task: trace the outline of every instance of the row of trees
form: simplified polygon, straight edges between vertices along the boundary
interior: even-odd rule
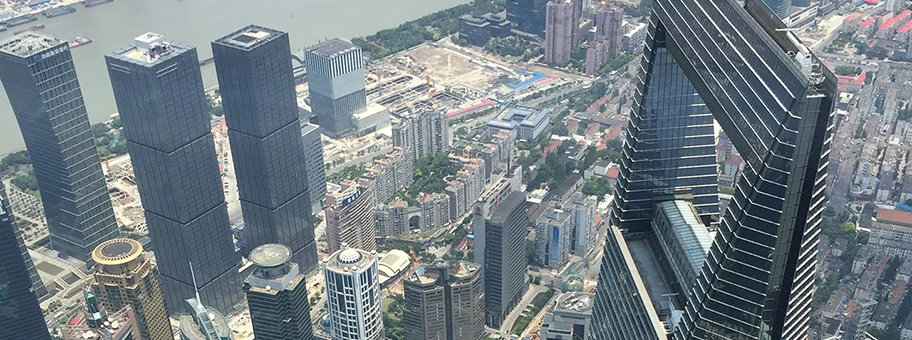
[[[458,18],[463,15],[468,14],[478,15],[490,12],[499,12],[503,10],[503,0],[477,0],[467,4],[459,5],[448,9],[442,10],[402,24],[395,28],[382,30],[372,35],[354,38],[352,42],[370,54],[371,58],[378,59],[407,49],[418,45],[428,40],[438,40],[442,37],[456,33],[458,29]]]
[[[488,43],[483,48],[489,53],[500,56],[506,56],[521,57],[521,60],[526,61],[543,54],[543,48],[539,45],[532,42],[526,39],[514,36],[507,36],[509,37],[497,38],[497,37],[490,39]]]
[[[455,175],[460,168],[459,165],[450,161],[447,153],[434,153],[421,157],[414,162],[414,171],[415,171],[413,184],[408,189],[408,195],[415,198],[420,192],[429,193],[443,193],[447,185],[445,178]]]

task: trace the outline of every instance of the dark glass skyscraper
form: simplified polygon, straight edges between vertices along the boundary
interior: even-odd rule
[[[830,124],[836,89],[835,78],[760,0],[748,0],[742,9],[735,0],[656,0],[651,18],[636,103],[628,130],[612,221],[635,232],[640,226],[625,215],[641,194],[649,197],[674,191],[689,176],[703,177],[683,171],[702,168],[707,160],[700,154],[692,154],[690,141],[706,134],[694,114],[705,107],[725,131],[746,162],[732,200],[721,217],[720,228],[695,283],[690,287],[682,320],[675,326],[674,339],[803,339],[807,335],[814,281],[813,275],[825,186],[824,175],[828,163]],[[622,296],[614,296],[604,291],[608,263],[603,260],[594,316],[595,339],[615,339],[620,332],[612,327],[619,318],[608,311],[610,306],[625,303]],[[658,134],[674,136],[663,141],[656,138]],[[682,127],[664,121],[682,121]],[[673,169],[668,175],[656,169]],[[673,125],[672,132],[658,129]]]
[[[9,203],[5,196],[2,183],[0,183],[0,260],[0,293],[0,327],[4,338],[17,339],[51,339],[36,295],[33,291],[32,276],[35,270],[32,261],[27,252],[21,253],[22,238],[14,219]]]
[[[546,21],[546,6],[549,0],[507,0],[505,4],[505,8],[507,15],[507,20],[511,21],[515,26],[520,31],[544,37],[544,33]]]
[[[252,250],[249,257],[256,267],[253,272],[246,280],[243,287],[246,294],[252,324],[256,339],[263,340],[309,340],[313,338],[310,309],[306,287],[306,279],[297,264],[289,261],[292,254],[291,249],[286,246],[278,244],[266,244]]]
[[[307,183],[304,146],[302,141],[289,42],[287,33],[259,26],[250,25],[214,41],[212,46],[238,184],[241,205],[248,237],[248,248],[253,249],[266,243],[279,243],[289,247],[293,250],[292,262],[298,263],[304,273],[316,268],[317,258],[311,214],[311,205]]]
[[[527,275],[527,258],[525,254],[525,242],[530,218],[526,215],[525,196],[522,192],[513,191],[499,202],[488,205],[480,202],[476,203],[473,225],[475,236],[475,251],[481,254],[475,256],[483,267],[486,324],[490,327],[499,328],[512,309],[517,305],[528,288]]]
[[[100,243],[117,236],[118,230],[94,141],[70,51],[66,40],[31,32],[25,32],[0,42],[0,78],[5,88],[28,150],[38,184],[49,230],[51,246],[56,250],[84,261],[91,262],[90,252]]]
[[[196,48],[167,40],[157,33],[146,33],[136,38],[133,44],[106,55],[106,61],[134,170],[160,273],[168,314],[177,315],[183,311],[183,301],[195,295],[189,262],[193,263],[200,292],[206,302],[226,313],[241,300],[240,280],[237,270],[239,259],[234,248],[210,124]]]

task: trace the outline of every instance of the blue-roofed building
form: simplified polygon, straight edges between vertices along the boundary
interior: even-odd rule
[[[685,292],[697,276],[703,264],[712,243],[712,237],[705,225],[702,224],[695,207],[688,200],[667,200],[656,203],[654,216],[651,223],[658,242],[669,261],[669,266],[674,274],[680,287],[680,291]]]
[[[518,140],[533,140],[540,136],[549,126],[552,112],[551,108],[546,108],[538,110],[529,108],[517,107],[511,107],[503,111],[487,124],[487,132],[488,136],[492,136],[502,130],[507,130],[514,131],[515,135]]]

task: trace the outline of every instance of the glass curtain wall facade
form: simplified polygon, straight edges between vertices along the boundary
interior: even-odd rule
[[[702,102],[722,127],[746,162],[731,202],[722,215],[718,233],[696,280],[689,289],[685,313],[674,329],[674,339],[803,339],[807,335],[821,212],[824,206],[825,177],[830,139],[830,124],[836,89],[835,78],[762,2],[748,0],[742,9],[735,0],[656,0],[651,18],[641,71],[641,82],[628,139],[625,143],[621,176],[616,194],[620,205],[632,201],[628,183],[657,167],[667,167],[664,162],[638,168],[637,148],[638,128],[661,118],[637,120],[655,101],[660,106],[673,98],[652,96],[651,91],[661,91],[660,86],[691,84]],[[600,283],[593,324],[611,325],[609,307],[621,302],[602,292]],[[612,339],[616,329],[603,325],[594,333],[595,339]],[[675,74],[674,79],[662,83],[652,76],[663,71]],[[661,181],[654,181],[657,192],[665,189]],[[612,214],[623,214],[625,210],[616,206]],[[676,64],[680,71],[671,66],[662,66],[670,61]],[[687,158],[687,152],[680,152],[678,158]],[[610,278],[600,276],[601,283]]]
[[[528,33],[537,35],[544,37],[545,24],[546,20],[546,6],[549,0],[507,0],[505,4],[505,8],[507,15],[507,20],[513,23],[518,30]]]
[[[305,158],[304,146],[302,142],[290,47],[287,33],[260,26],[250,25],[213,42],[212,47],[238,185],[241,206],[248,238],[248,250],[264,244],[280,243],[293,249],[292,262],[298,263],[305,274],[317,267],[317,258],[310,198],[308,190],[306,166],[301,160]]]
[[[51,248],[86,262],[88,267],[92,266],[90,253],[99,243],[118,236],[117,226],[76,73],[67,41],[33,32],[26,32],[0,42],[0,79],[3,83],[27,147],[39,188],[49,231]]]
[[[305,51],[305,59],[308,66],[307,74],[311,107],[319,125],[324,133],[334,138],[340,138],[355,135],[358,131],[353,114],[363,112],[367,106],[365,83],[364,65],[361,49],[350,42],[338,38],[334,38],[309,47]]]
[[[225,314],[242,299],[241,280],[237,272],[239,260],[232,240],[229,220],[200,70],[196,48],[175,42],[166,42],[160,34],[147,33],[136,38],[134,43],[106,55],[106,62],[138,186],[160,273],[168,314],[177,315],[183,312],[185,299],[195,295],[189,262],[193,263],[201,298]]]
[[[2,184],[0,182],[0,256],[4,260],[0,262],[0,327],[4,338],[17,339],[51,339],[39,304],[38,297],[47,293],[39,278],[32,262],[22,242],[22,237],[14,218]],[[40,292],[34,288],[34,279],[37,279],[40,287]]]

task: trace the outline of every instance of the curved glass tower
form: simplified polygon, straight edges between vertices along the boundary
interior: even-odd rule
[[[748,0],[742,9],[735,0],[656,0],[641,66],[640,85],[629,123],[611,221],[615,226],[632,232],[649,231],[650,203],[654,196],[685,191],[695,196],[693,202],[699,211],[712,219],[715,196],[715,171],[705,173],[715,160],[706,155],[707,140],[712,134],[711,119],[715,117],[746,162],[731,202],[721,215],[718,231],[700,272],[687,291],[686,304],[680,323],[668,325],[675,339],[801,339],[807,336],[820,217],[824,205],[825,177],[830,139],[830,121],[836,93],[836,79],[763,3]],[[604,256],[593,322],[595,339],[622,339],[636,325],[650,326],[642,321],[643,314],[616,312],[630,297],[609,290],[614,266]],[[664,337],[656,332],[646,338]]]

